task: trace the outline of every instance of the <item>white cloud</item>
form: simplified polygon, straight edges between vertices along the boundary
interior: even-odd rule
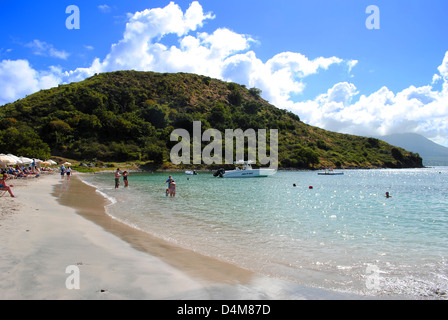
[[[350,73],[354,67],[358,64],[359,61],[357,60],[349,60],[347,64],[348,64],[349,69],[348,72]]]
[[[61,79],[58,75],[62,72],[54,67],[47,71],[39,72],[32,68],[27,60],[4,60],[0,62],[0,105],[14,101],[27,95],[35,92],[41,89],[45,89],[53,87],[61,83]]]
[[[32,52],[36,55],[47,56],[58,58],[64,60],[68,58],[70,54],[63,50],[59,50],[55,49],[53,45],[36,39],[31,42],[25,44],[25,46],[30,48],[34,51]]]
[[[98,5],[98,8],[101,12],[105,13],[107,13],[111,12],[111,7],[106,4],[102,5]]]
[[[379,90],[367,96],[362,94],[357,101],[353,101],[359,94],[354,84],[345,82],[336,84],[325,93],[312,100],[296,103],[290,102],[288,107],[299,115],[304,122],[333,131],[370,136],[378,136],[395,133],[410,132],[415,132],[448,146],[448,85],[447,68],[448,62],[448,51],[442,64],[438,69],[440,73],[439,77],[444,81],[442,91],[437,91],[430,85],[419,87],[411,86],[395,94],[386,87],[383,87]]]
[[[448,51],[447,51],[444,57],[442,64],[438,67],[438,71],[439,71],[441,77],[442,77],[446,80],[448,80]]]
[[[269,59],[266,63],[262,62],[250,48],[255,41],[249,35],[239,34],[226,28],[219,28],[211,33],[202,32],[192,33],[200,28],[206,21],[214,18],[213,13],[204,13],[202,6],[195,0],[184,13],[177,4],[171,2],[163,8],[148,9],[128,15],[128,21],[121,40],[111,46],[110,52],[103,60],[96,58],[88,68],[78,68],[74,70],[64,72],[60,75],[64,82],[80,81],[96,73],[128,69],[146,71],[171,72],[190,72],[210,76],[221,79],[258,87],[263,90],[265,97],[275,104],[286,104],[292,95],[302,92],[305,86],[302,79],[321,70],[326,70],[333,64],[340,64],[344,60],[334,57],[327,58],[321,57],[311,60],[299,53],[289,52],[280,53]],[[47,43],[36,40],[31,45],[37,54],[51,54],[55,55],[59,52]],[[179,39],[178,46],[167,47],[162,40],[167,34],[176,34]]]

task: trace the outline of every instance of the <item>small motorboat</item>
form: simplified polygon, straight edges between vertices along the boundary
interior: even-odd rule
[[[323,172],[319,172],[318,175],[342,175],[345,173],[341,172],[334,172],[332,168],[328,169],[327,171],[327,169]]]
[[[277,170],[273,169],[265,168],[253,169],[251,165],[254,162],[250,161],[243,161],[241,160],[234,163],[237,165],[242,165],[242,168],[238,167],[234,170],[229,170],[227,171],[222,168],[218,170],[213,174],[215,177],[230,178],[241,178],[262,177],[266,177],[275,174]]]
[[[194,170],[188,170],[184,172],[186,173],[184,174],[191,175],[197,175],[197,172]]]

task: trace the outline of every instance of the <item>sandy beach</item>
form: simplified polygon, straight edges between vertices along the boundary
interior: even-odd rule
[[[305,287],[297,284],[256,274],[232,265],[177,247],[123,224],[107,215],[104,207],[108,202],[94,188],[83,183],[75,174],[70,181],[62,180],[58,174],[48,174],[35,179],[13,181],[16,198],[5,195],[0,198],[0,251],[2,255],[0,262],[0,299],[33,299],[66,299],[81,300],[104,299],[224,300],[235,299],[239,300],[270,299],[282,300],[301,299],[356,299],[360,297]],[[79,289],[74,285],[78,279]]]

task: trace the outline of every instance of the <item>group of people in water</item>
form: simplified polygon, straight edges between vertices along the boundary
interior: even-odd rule
[[[120,176],[124,177],[123,178],[124,186],[125,188],[128,187],[128,179],[129,173],[126,171],[124,171],[121,175],[121,173],[119,168],[118,167],[115,173],[115,189],[118,189],[119,187]]]
[[[172,176],[169,176],[165,183],[168,183],[168,188],[166,190],[165,195],[167,196],[174,197],[176,192],[176,184]]]
[[[129,186],[128,182],[128,178],[129,174],[127,171],[121,172],[119,168],[115,171],[115,189],[118,189],[120,184],[120,177],[123,177],[124,185],[125,188]],[[172,177],[173,176],[169,176],[165,183],[168,183],[168,187],[166,188],[165,195],[167,196],[174,197],[176,193],[176,183]]]

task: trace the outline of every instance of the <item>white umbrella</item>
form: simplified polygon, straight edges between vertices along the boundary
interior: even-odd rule
[[[51,164],[49,165],[56,165],[58,164],[54,161],[50,159],[50,160],[47,161]]]
[[[8,156],[16,161],[16,164],[22,164],[22,162],[19,157],[16,156],[12,154],[8,154],[7,156]]]
[[[17,163],[17,161],[11,157],[7,155],[3,154],[1,154],[0,157],[0,163],[7,165],[13,165]]]
[[[70,162],[67,162],[63,163],[63,165],[71,166],[72,164]]]
[[[32,159],[25,157],[23,157],[23,156],[19,158],[22,163],[25,164],[30,164],[34,161]]]

